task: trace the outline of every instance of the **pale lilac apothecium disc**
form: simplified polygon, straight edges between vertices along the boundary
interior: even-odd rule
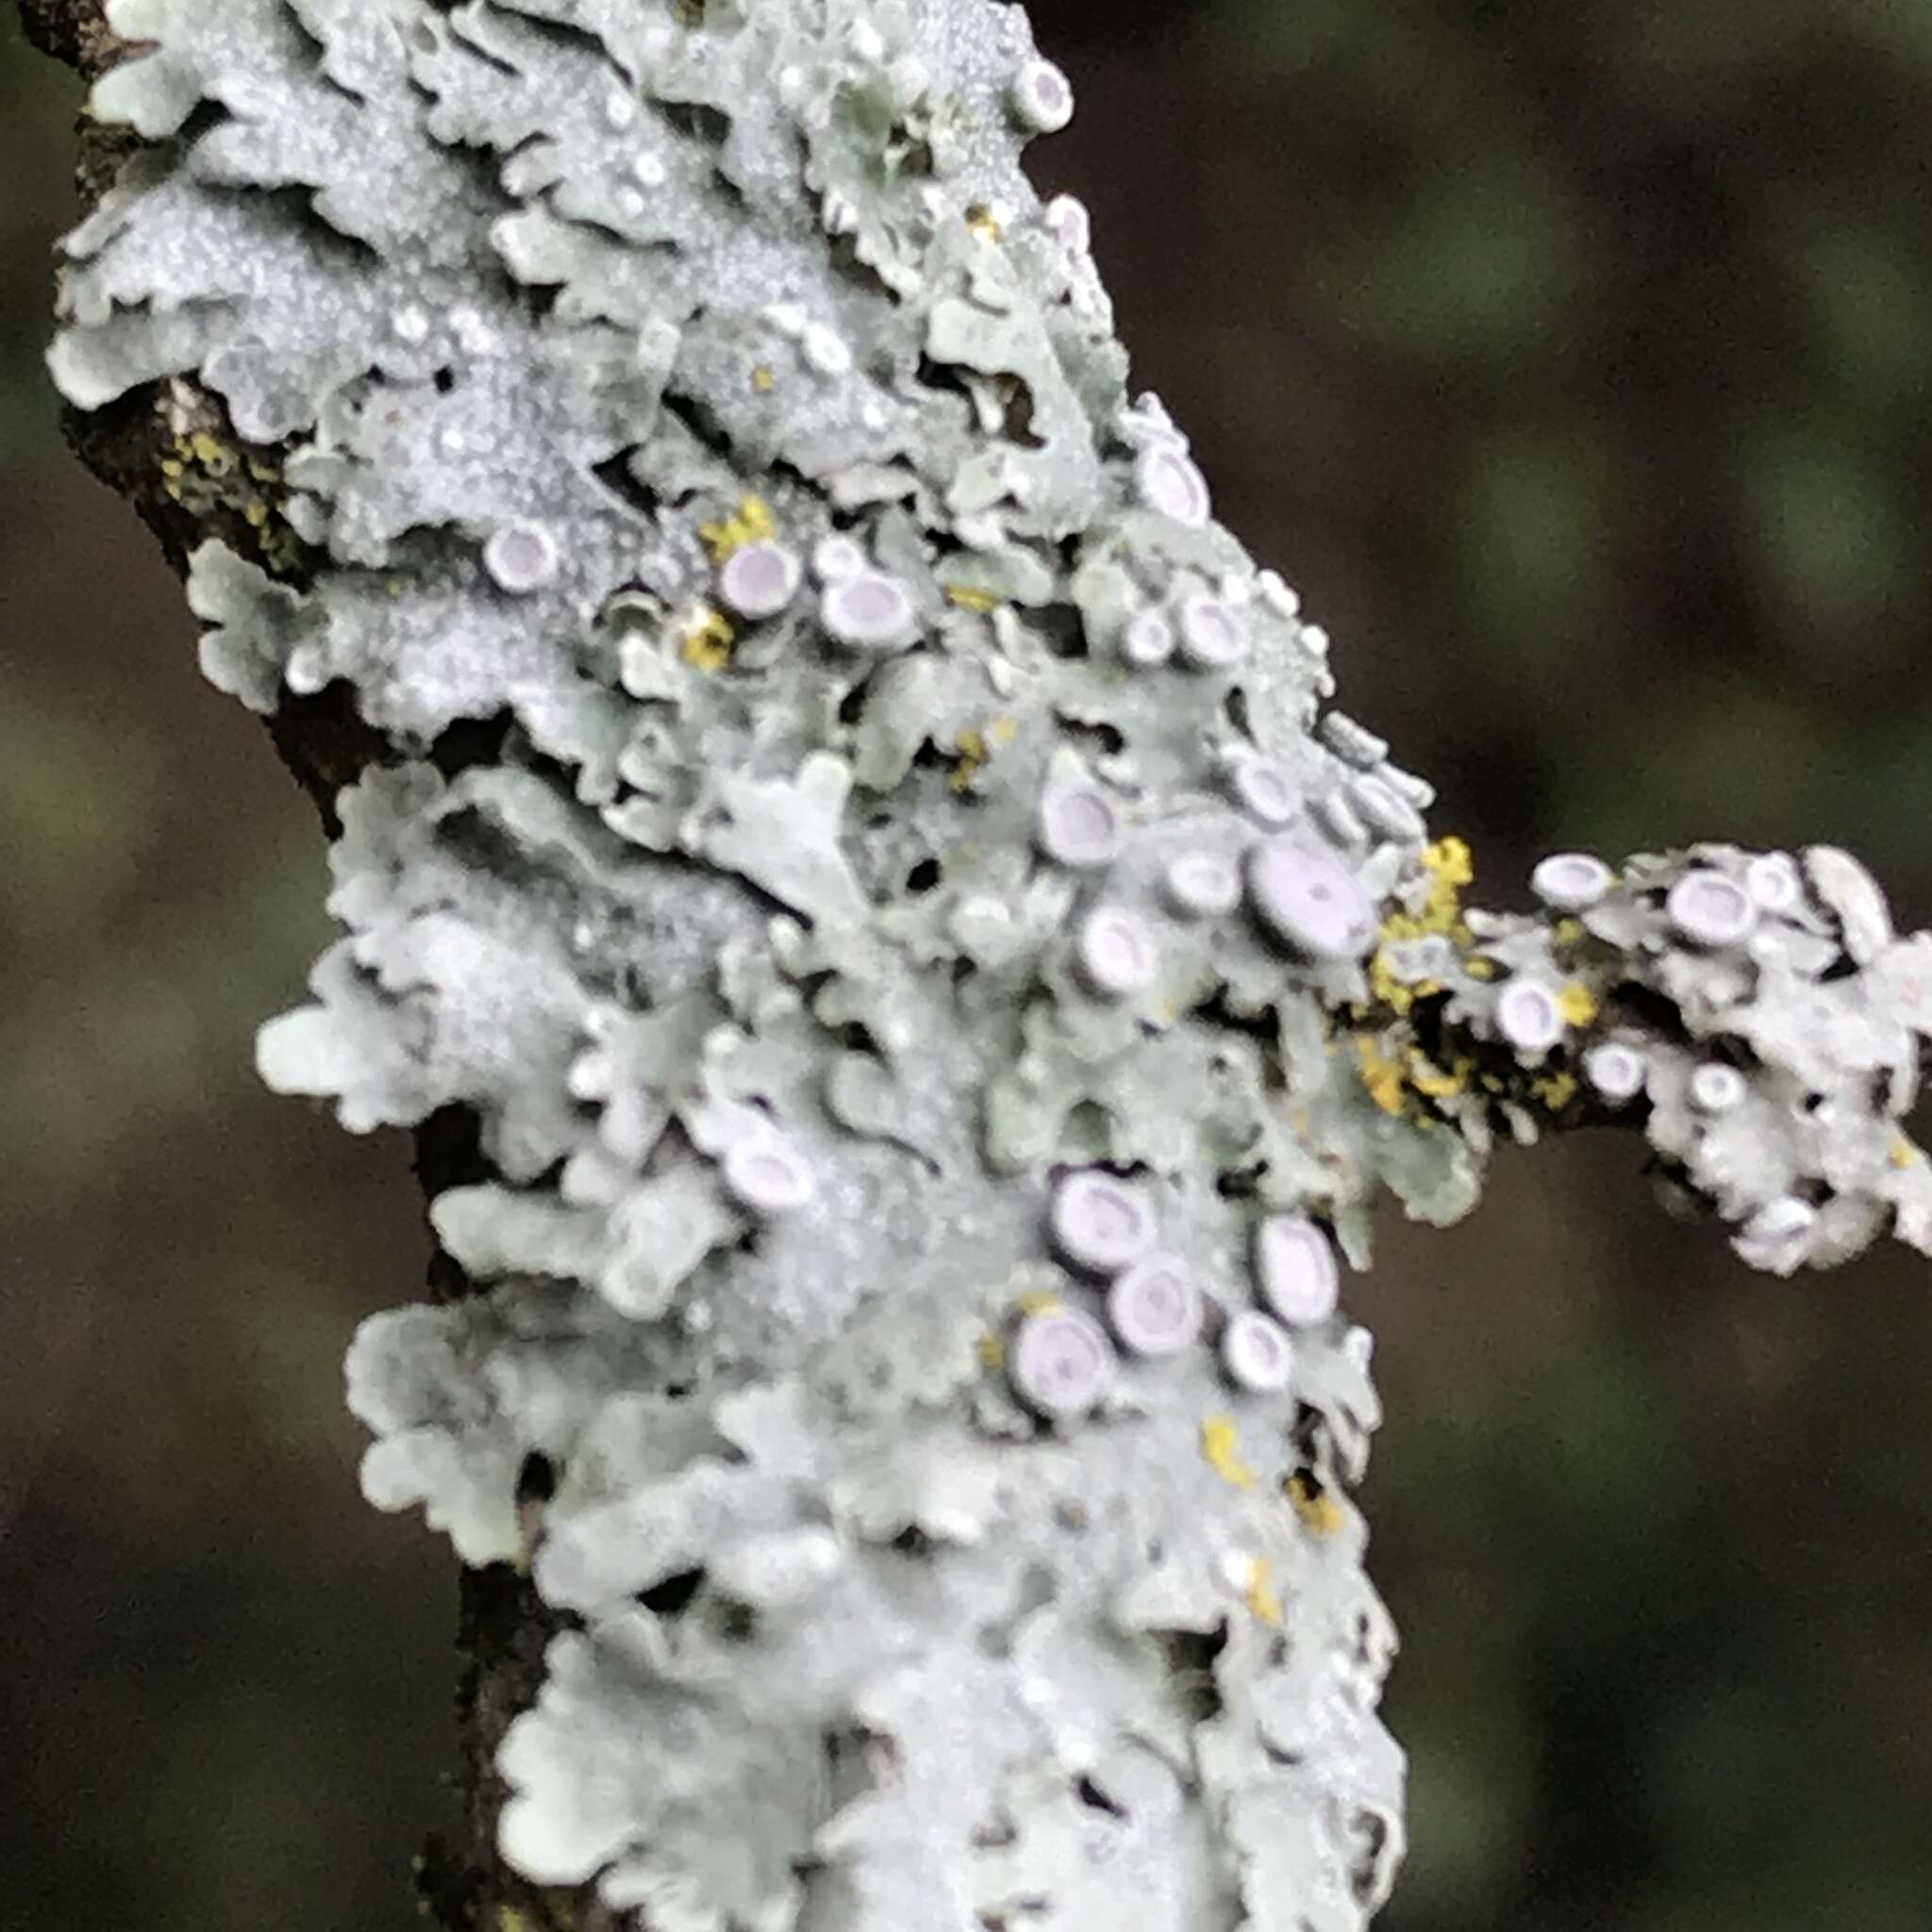
[[[1235,800],[1253,818],[1271,829],[1286,825],[1299,814],[1300,796],[1292,779],[1281,764],[1264,757],[1250,755],[1239,758],[1230,769],[1228,784]]]
[[[1249,647],[1246,627],[1240,612],[1221,599],[1202,594],[1182,599],[1178,611],[1179,651],[1184,661],[1201,671],[1216,671],[1229,668],[1241,661]]]
[[[1108,1292],[1107,1308],[1109,1324],[1124,1347],[1137,1356],[1157,1357],[1175,1354],[1193,1343],[1201,1334],[1205,1317],[1204,1300],[1185,1261],[1173,1254],[1158,1253],[1132,1264],[1113,1280]]]
[[[1353,872],[1336,857],[1287,838],[1276,838],[1252,848],[1247,860],[1248,895],[1255,913],[1266,929],[1294,952],[1309,959],[1337,961],[1360,958],[1372,945],[1377,930],[1374,906]]]
[[[1207,525],[1212,506],[1207,480],[1191,458],[1172,446],[1158,444],[1142,452],[1135,467],[1136,492],[1146,507],[1187,527],[1197,528]]]
[[[1531,888],[1540,900],[1556,911],[1574,914],[1594,908],[1608,892],[1614,878],[1609,867],[1592,855],[1573,852],[1551,855],[1538,863],[1531,874]]]
[[[1050,61],[1035,58],[1024,65],[1010,85],[1008,101],[1015,119],[1029,131],[1042,133],[1058,132],[1070,124],[1075,108],[1072,85],[1063,71]]]
[[[1113,1274],[1150,1253],[1157,1238],[1157,1220],[1152,1204],[1143,1188],[1091,1168],[1068,1174],[1055,1190],[1050,1215],[1051,1229],[1058,1251],[1074,1266],[1091,1274]]]
[[[484,545],[483,558],[486,570],[501,590],[512,595],[526,595],[553,582],[560,566],[560,556],[556,540],[547,529],[533,524],[511,524],[493,531]]]
[[[1121,839],[1120,818],[1108,797],[1094,785],[1080,783],[1051,784],[1042,795],[1038,824],[1038,842],[1046,856],[1063,865],[1078,868],[1105,866],[1118,855]]]
[[[841,643],[858,650],[893,651],[908,648],[919,635],[918,617],[907,590],[893,577],[867,569],[827,581],[821,599],[821,618],[826,631]]]
[[[1256,1309],[1242,1309],[1231,1316],[1222,1335],[1221,1360],[1229,1379],[1245,1391],[1259,1394],[1278,1392],[1288,1387],[1293,1374],[1293,1345],[1286,1329],[1275,1319]]]
[[[723,1176],[727,1192],[741,1206],[758,1214],[779,1214],[804,1206],[813,1196],[814,1184],[810,1167],[788,1141],[774,1135],[741,1140],[727,1150],[723,1160]]]
[[[1082,921],[1076,933],[1075,946],[1080,974],[1091,991],[1105,999],[1122,999],[1142,991],[1154,981],[1158,963],[1157,942],[1150,925],[1136,913],[1124,908],[1103,906],[1091,910]]]
[[[1120,653],[1127,662],[1139,668],[1154,668],[1167,663],[1173,658],[1177,642],[1172,621],[1164,611],[1155,608],[1139,610],[1127,621],[1121,637]]]
[[[1727,1112],[1741,1105],[1749,1091],[1749,1085],[1743,1074],[1737,1068],[1723,1062],[1712,1061],[1700,1064],[1690,1073],[1689,1093],[1691,1104],[1701,1111],[1711,1114]]]
[[[1027,1407],[1049,1419],[1067,1419],[1090,1412],[1111,1389],[1119,1365],[1104,1331],[1091,1317],[1079,1310],[1059,1308],[1024,1316],[1010,1343],[1008,1371],[1014,1391]]]
[[[1504,986],[1496,1005],[1496,1026],[1504,1040],[1520,1053],[1545,1053],[1557,1044],[1565,1034],[1565,1024],[1558,1002],[1549,989],[1533,979],[1516,979]]]
[[[1256,1232],[1254,1260],[1257,1291],[1264,1306],[1291,1325],[1307,1326],[1325,1321],[1335,1312],[1339,1299],[1339,1271],[1331,1246],[1321,1229],[1306,1217],[1277,1213],[1263,1220]]]
[[[1746,866],[1745,884],[1751,898],[1761,910],[1776,916],[1795,910],[1803,896],[1803,886],[1796,864],[1787,853],[1770,853],[1754,857]]]
[[[1042,219],[1047,228],[1069,253],[1083,258],[1091,254],[1092,234],[1091,214],[1085,204],[1074,195],[1064,193],[1055,197],[1044,208]]]
[[[799,560],[791,550],[775,542],[761,541],[743,545],[727,558],[720,571],[719,594],[727,607],[739,615],[755,623],[775,616],[788,607],[798,590],[803,575]]]
[[[1173,909],[1183,916],[1195,919],[1220,917],[1231,912],[1241,904],[1241,889],[1240,870],[1232,858],[1209,849],[1178,854],[1167,866],[1162,880],[1165,897]]]
[[[1616,1105],[1632,1100],[1644,1090],[1648,1069],[1642,1053],[1635,1047],[1620,1041],[1607,1041],[1592,1047],[1584,1057],[1585,1076],[1600,1097]]]
[[[1666,898],[1666,913],[1680,937],[1694,946],[1714,950],[1736,945],[1748,937],[1757,923],[1757,908],[1749,891],[1724,874],[1709,869],[1692,869],[1675,882]]]

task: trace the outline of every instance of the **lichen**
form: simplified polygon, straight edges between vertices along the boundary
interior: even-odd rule
[[[1878,890],[1845,855],[1691,854],[1540,867],[1541,914],[1467,909],[1469,849],[1426,828],[1431,793],[1368,727],[1331,708],[1328,636],[1214,518],[1207,482],[1158,399],[1132,397],[1078,203],[1039,204],[1021,150],[1073,108],[1018,8],[958,0],[109,0],[113,27],[146,50],[98,84],[92,111],[150,142],[70,241],[54,375],[78,407],[187,375],[228,413],[170,458],[271,542],[267,568],[211,540],[190,577],[208,677],[258,711],[341,680],[395,756],[341,794],[331,905],[347,932],[315,968],[315,1001],[262,1029],[262,1073],[364,1129],[467,1109],[489,1171],[432,1203],[438,1235],[479,1291],[366,1323],[349,1357],[373,1503],[423,1508],[468,1563],[522,1562],[572,1626],[502,1750],[504,1857],[533,1885],[580,1884],[662,1932],[1062,1924],[1347,1932],[1385,1899],[1402,1849],[1402,1759],[1374,1713],[1393,1642],[1348,1501],[1379,1419],[1365,1332],[1334,1308],[1337,1255],[1362,1267],[1375,1191],[1439,1223],[1468,1210],[1497,1128],[1527,1140],[1560,1116],[1629,1112],[1764,1267],[1837,1259],[1886,1228],[1932,1246],[1932,1169],[1899,1134],[1932,1012],[1932,940],[1894,941]],[[1326,1288],[1302,1306],[1257,1258],[1286,1224]],[[460,720],[490,721],[486,751],[426,756]],[[1119,1287],[1158,1257],[1166,1303]],[[541,1505],[520,1489],[533,1455],[558,1475]]]

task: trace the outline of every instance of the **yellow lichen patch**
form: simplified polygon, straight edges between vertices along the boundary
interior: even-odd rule
[[[1420,992],[1395,975],[1388,947],[1378,948],[1371,960],[1369,974],[1371,991],[1375,1002],[1398,1015],[1407,1015]]]
[[[979,614],[987,614],[996,608],[1000,600],[991,592],[980,588],[960,584],[948,584],[946,588],[946,596],[953,605]]]
[[[498,1910],[498,1932],[534,1932],[531,1921],[520,1907],[509,1904],[500,1904]]]
[[[1468,847],[1460,839],[1450,837],[1425,847],[1419,860],[1429,877],[1428,890],[1420,917],[1424,931],[1467,933],[1461,901],[1462,890],[1474,876]]]
[[[1473,882],[1474,876],[1472,852],[1466,841],[1450,834],[1428,846],[1422,856],[1422,863],[1435,876],[1438,887],[1455,892]]]
[[[210,433],[204,430],[195,433],[186,441],[188,451],[210,476],[224,476],[233,470],[236,460],[234,453]],[[182,448],[182,440],[177,438],[176,448]]]
[[[1474,1062],[1467,1058],[1459,1058],[1450,1072],[1441,1070],[1416,1047],[1410,1047],[1406,1055],[1408,1084],[1429,1100],[1453,1097],[1464,1091]]]
[[[1587,1027],[1594,1021],[1600,1009],[1598,999],[1592,990],[1581,981],[1572,980],[1563,984],[1557,1001],[1558,1010],[1566,1024],[1578,1028]]]
[[[1263,1559],[1256,1557],[1252,1561],[1244,1599],[1250,1611],[1258,1621],[1271,1624],[1279,1624],[1283,1618],[1281,1599],[1272,1587],[1270,1565]]]
[[[1494,976],[1496,970],[1495,962],[1486,958],[1479,957],[1470,958],[1465,961],[1465,969],[1471,976],[1480,980],[1488,980]]]
[[[276,574],[292,575],[302,564],[307,548],[279,516],[280,466],[232,446],[208,429],[175,434],[171,453],[159,459],[158,468],[167,495],[201,519],[239,518],[253,531],[262,558]]]
[[[776,532],[776,522],[767,503],[757,494],[749,494],[741,499],[736,511],[728,517],[700,525],[699,536],[708,549],[714,563],[721,564],[737,552],[752,542],[772,538]]]
[[[966,224],[974,234],[988,242],[998,242],[1003,239],[1004,231],[999,220],[986,205],[974,203],[966,210]]]
[[[1007,1356],[1006,1345],[1003,1339],[996,1334],[987,1333],[980,1337],[976,1344],[976,1354],[981,1366],[989,1372],[997,1372],[1005,1366]]]
[[[285,525],[278,524],[267,528],[261,533],[260,547],[263,558],[272,571],[284,575],[293,575],[303,562],[305,548],[301,539]]]
[[[977,729],[967,729],[959,733],[956,741],[958,762],[950,779],[951,789],[956,792],[963,792],[971,789],[979,772],[988,761],[989,754],[985,735]]]
[[[1219,1476],[1237,1488],[1249,1489],[1256,1485],[1256,1474],[1241,1458],[1237,1426],[1232,1417],[1222,1415],[1206,1419],[1201,1425],[1201,1448],[1203,1457]]]
[[[716,673],[729,664],[735,632],[729,621],[717,609],[703,608],[697,612],[693,622],[681,638],[679,656],[684,662],[702,672]]]
[[[1295,1472],[1284,1485],[1284,1492],[1301,1522],[1318,1536],[1330,1536],[1340,1531],[1345,1524],[1345,1515],[1340,1504],[1307,1472]]]
[[[1377,1107],[1391,1116],[1402,1112],[1404,1079],[1402,1066],[1385,1052],[1379,1041],[1372,1034],[1356,1035],[1357,1049],[1364,1086]]]
[[[1022,1313],[1027,1315],[1040,1315],[1057,1312],[1064,1307],[1063,1298],[1056,1291],[1049,1290],[1029,1291],[1017,1298],[1015,1305]]]
[[[990,737],[994,745],[1005,746],[1010,745],[1018,736],[1018,720],[1009,714],[1001,714],[993,719],[989,728]]]
[[[1573,917],[1566,917],[1556,924],[1552,930],[1553,942],[1559,945],[1574,945],[1581,942],[1588,938],[1587,929],[1579,919]]]
[[[753,369],[751,379],[753,389],[760,394],[769,393],[774,389],[776,381],[775,373],[770,364],[759,364]]]
[[[1446,935],[1466,947],[1472,938],[1462,918],[1459,891],[1474,877],[1470,849],[1463,840],[1451,835],[1426,847],[1420,859],[1431,881],[1423,908],[1418,912],[1393,911],[1383,920],[1379,930],[1384,943],[1369,963],[1371,990],[1376,1002],[1396,1014],[1406,1014],[1417,1000],[1441,992],[1440,982],[1426,981],[1409,985],[1397,978],[1387,948],[1388,944]]]
[[[1905,1137],[1901,1136],[1894,1139],[1889,1151],[1890,1162],[1895,1168],[1904,1169],[1915,1165],[1924,1158],[1920,1149]]]
[[[1553,1113],[1561,1110],[1577,1092],[1579,1084],[1574,1074],[1566,1072],[1544,1076],[1534,1081],[1531,1086],[1532,1095]]]

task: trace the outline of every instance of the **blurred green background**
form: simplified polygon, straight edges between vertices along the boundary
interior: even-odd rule
[[[1038,177],[1086,198],[1138,371],[1192,431],[1225,517],[1334,630],[1345,701],[1442,787],[1439,825],[1470,835],[1490,898],[1515,904],[1535,854],[1712,837],[1852,844],[1888,877],[1904,922],[1931,918],[1932,7],[1924,0],[1573,0],[1565,6],[1333,0],[1041,0],[1039,32],[1081,87],[1074,128],[1038,152]],[[198,681],[181,597],[129,513],[66,458],[42,369],[51,240],[70,219],[72,79],[28,54],[8,16],[0,26],[0,1012],[7,1335],[0,1356],[0,1926],[379,1932],[409,1924],[406,1861],[443,1803],[455,1590],[440,1541],[359,1505],[338,1357],[357,1316],[413,1293],[427,1248],[400,1137],[353,1142],[323,1114],[259,1093],[249,1064],[254,1023],[292,1002],[324,935],[321,839],[258,726]],[[1932,1902],[1932,1270],[1898,1253],[1792,1285],[1748,1277],[1716,1237],[1655,1210],[1633,1146],[1605,1136],[1503,1159],[1482,1210],[1447,1235],[1386,1224],[1379,1264],[1351,1298],[1376,1328],[1391,1417],[1369,1488],[1376,1573],[1407,1635],[1389,1707],[1413,1756],[1412,1855],[1391,1932],[1924,1932]]]

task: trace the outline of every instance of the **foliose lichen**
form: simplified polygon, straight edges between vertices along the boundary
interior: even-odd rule
[[[341,681],[394,755],[341,795],[331,905],[347,931],[259,1047],[271,1085],[332,1099],[352,1131],[471,1109],[491,1177],[440,1194],[433,1223],[478,1292],[372,1319],[348,1363],[372,1502],[425,1509],[467,1563],[528,1562],[544,1599],[577,1619],[504,1747],[503,1854],[534,1884],[587,1882],[660,1932],[1016,1932],[1021,1924],[1347,1932],[1384,1900],[1402,1849],[1402,1759],[1375,1714],[1394,1636],[1364,1573],[1356,1485],[1378,1418],[1366,1334],[1339,1306],[1380,1186],[1434,1221],[1470,1207],[1494,1134],[1626,1114],[1766,1268],[1837,1260],[1885,1230],[1932,1247],[1932,1178],[1900,1128],[1932,1013],[1932,939],[1895,940],[1878,890],[1843,853],[1555,858],[1537,870],[1538,913],[1465,912],[1469,854],[1424,824],[1433,795],[1368,727],[1329,708],[1328,636],[1213,517],[1207,481],[1157,398],[1132,397],[1079,204],[1037,199],[1020,155],[1074,107],[1017,7],[947,0],[109,0],[112,27],[143,49],[96,86],[92,111],[148,142],[69,243],[55,376],[83,408],[164,377],[192,377],[278,466],[276,513],[299,542],[259,563],[208,542],[190,579],[208,676],[258,711]],[[459,721],[496,722],[487,762],[432,756]],[[541,1508],[518,1501],[531,1457],[557,1472]]]

